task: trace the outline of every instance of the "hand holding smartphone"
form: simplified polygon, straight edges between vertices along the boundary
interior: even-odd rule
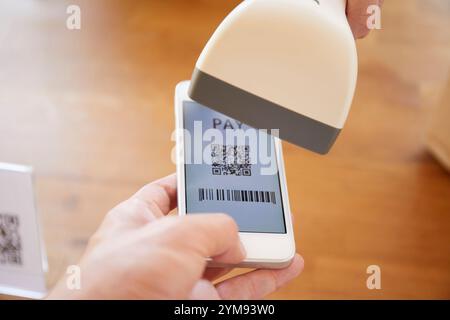
[[[187,94],[189,82],[185,81],[177,85],[175,96],[177,139],[178,210],[180,215],[218,212],[228,214],[234,218],[239,227],[239,234],[248,256],[239,266],[263,268],[281,268],[287,266],[295,256],[295,247],[280,140],[266,132],[252,128],[238,121],[197,103],[190,99]]]

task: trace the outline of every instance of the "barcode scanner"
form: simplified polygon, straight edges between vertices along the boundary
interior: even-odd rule
[[[357,75],[357,53],[354,39],[345,15],[346,0],[246,0],[234,9],[217,28],[199,57],[192,78],[188,93],[191,99],[256,128],[263,129],[279,129],[280,138],[320,154],[326,154],[331,148],[344,125],[348,114],[354,93]]]

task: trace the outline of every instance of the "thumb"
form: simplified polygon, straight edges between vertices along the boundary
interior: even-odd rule
[[[183,248],[186,252],[203,259],[210,258],[215,262],[229,264],[236,264],[242,261],[246,255],[245,250],[240,240],[237,226],[234,220],[229,216],[225,214],[192,214],[183,217],[179,217],[172,234],[173,235],[169,241],[178,248]]]

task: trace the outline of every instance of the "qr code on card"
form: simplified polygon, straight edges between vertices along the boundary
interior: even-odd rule
[[[10,214],[6,214],[0,213],[0,264],[22,265],[22,252],[21,240],[19,232],[19,217],[15,215]]]
[[[251,176],[250,146],[246,145],[231,145],[211,144],[211,152],[212,174],[215,175],[224,175],[247,176]]]

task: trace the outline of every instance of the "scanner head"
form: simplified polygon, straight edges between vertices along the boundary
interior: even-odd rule
[[[346,120],[354,93],[357,73],[357,56],[354,38],[345,16],[346,0],[246,0],[233,10],[218,27],[202,52],[196,64],[188,94],[193,100],[258,129],[278,129],[280,138],[315,152],[323,154],[327,153],[334,143]]]

